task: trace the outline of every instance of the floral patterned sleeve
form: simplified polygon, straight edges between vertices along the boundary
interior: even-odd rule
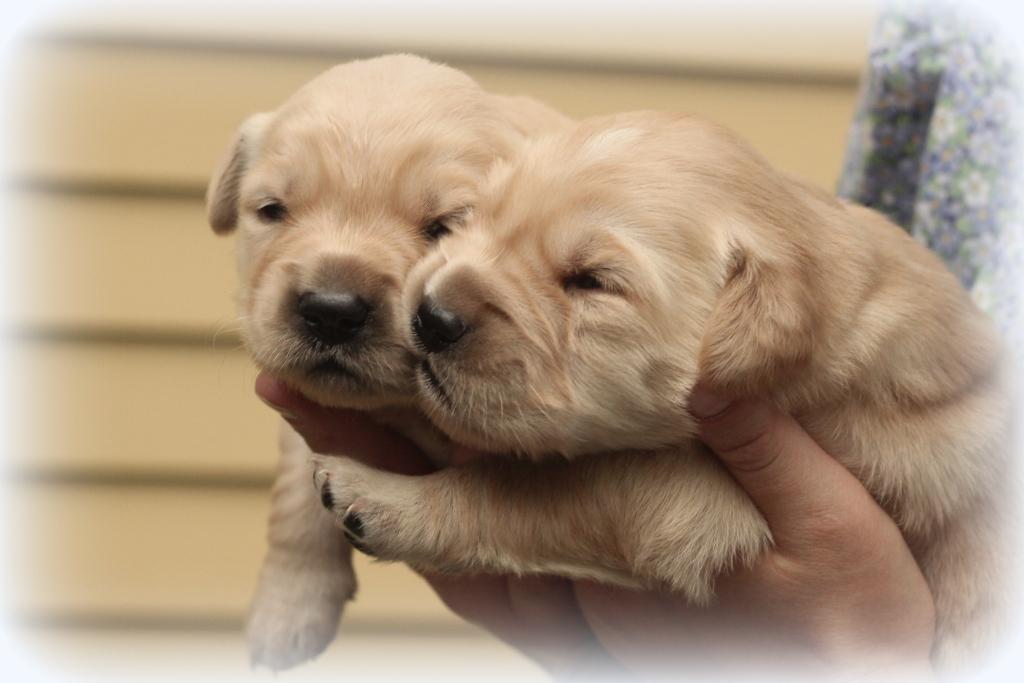
[[[1024,214],[1021,210],[1021,141],[1020,114],[1024,110],[1017,65],[995,27],[959,7],[943,3],[899,3],[883,9],[873,36],[857,111],[848,140],[846,160],[838,191],[842,196],[882,211],[943,258],[978,304],[996,320],[1021,359],[1021,299],[1018,282],[1024,262]]]

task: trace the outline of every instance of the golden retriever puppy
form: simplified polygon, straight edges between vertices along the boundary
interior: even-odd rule
[[[399,297],[408,270],[438,239],[463,220],[474,203],[481,180],[494,160],[510,156],[530,132],[566,126],[568,119],[530,99],[488,95],[462,72],[415,57],[400,55],[348,63],[333,68],[301,88],[276,111],[254,115],[244,123],[208,189],[208,216],[216,233],[238,230],[239,310],[244,341],[260,367],[270,370],[321,404],[368,409],[417,440],[429,452],[442,457],[445,443],[414,408],[414,365]],[[317,655],[334,637],[343,604],[356,591],[349,547],[324,511],[311,482],[310,452],[294,431],[282,424],[280,471],[273,489],[268,551],[247,626],[252,661],[278,670]]]
[[[698,378],[731,395],[767,394],[861,480],[901,527],[934,592],[938,614],[938,660],[949,661],[977,649],[1000,591],[1000,514],[1006,498],[1008,395],[1000,369],[1001,350],[993,329],[938,259],[877,213],[839,200],[776,171],[734,134],[684,115],[638,113],[587,121],[574,130],[530,143],[519,160],[497,166],[469,221],[412,270],[403,299],[421,357],[416,373],[426,412],[453,439],[491,451],[519,453],[525,460],[493,458],[415,478],[373,471],[345,458],[318,464],[317,476],[343,526],[374,554],[433,570],[553,573],[678,592],[698,604],[711,599],[714,576],[754,560],[772,541],[762,516],[714,457],[694,441],[695,425],[685,406]]]

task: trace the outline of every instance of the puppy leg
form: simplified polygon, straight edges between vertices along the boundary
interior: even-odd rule
[[[696,449],[691,452],[596,456],[573,462],[528,463],[492,460],[449,468],[422,477],[407,477],[374,470],[347,458],[318,459],[316,477],[323,504],[334,512],[354,546],[383,559],[404,561],[422,570],[448,572],[543,573],[598,580],[620,585],[669,588],[701,603],[710,599],[713,576],[737,563],[749,563],[770,541],[766,524],[752,504],[712,456]]]
[[[1000,517],[1003,512],[987,501],[980,501],[972,509],[964,511],[958,518],[950,520],[940,532],[931,538],[917,558],[932,590],[936,606],[936,647],[933,658],[943,671],[966,675],[971,665],[990,653],[1008,622],[1007,606],[1013,603],[1012,585],[1006,578],[1013,575],[1014,558],[1008,550],[1013,544],[1004,537],[1005,522]]]
[[[355,594],[356,581],[351,562],[351,549],[323,509],[311,482],[313,471],[310,461],[312,454],[298,435],[287,424],[282,423],[280,469],[273,487],[268,536],[269,546],[247,622],[247,637],[252,663],[276,670],[287,669],[321,653],[334,638],[344,604]]]

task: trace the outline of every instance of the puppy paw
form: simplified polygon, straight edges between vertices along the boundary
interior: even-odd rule
[[[262,571],[258,588],[250,610],[246,632],[251,664],[277,671],[290,668],[314,658],[326,649],[335,637],[344,604],[355,594],[356,580],[350,567],[333,565],[320,567],[303,566],[300,562],[268,560]]]
[[[415,485],[410,478],[372,469],[348,458],[332,457],[314,459],[314,481],[324,507],[335,515],[336,520],[352,547],[368,555],[394,560],[405,560],[415,549],[409,538],[416,535],[419,525],[415,519]]]

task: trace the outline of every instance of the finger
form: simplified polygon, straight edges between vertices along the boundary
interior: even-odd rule
[[[698,420],[700,438],[719,458],[764,515],[778,544],[807,528],[807,523],[826,512],[847,507],[843,504],[855,496],[858,504],[870,497],[853,475],[822,449],[793,418],[765,400],[743,399],[731,402],[713,393],[705,387],[698,386],[690,400],[690,411]]]
[[[706,661],[708,646],[714,639],[708,636],[712,620],[719,610],[690,608],[681,597],[653,592],[632,590],[580,580],[575,587],[581,609],[600,643],[631,670],[640,674],[642,679],[669,680],[678,672],[679,663],[686,660],[688,668]]]
[[[282,415],[315,453],[352,457],[374,467],[402,474],[415,475],[429,473],[435,469],[431,463],[413,443],[399,434],[377,423],[366,414],[355,410],[325,407],[311,401],[278,379],[266,373],[261,373],[257,378],[255,388],[257,395]]]
[[[511,643],[516,635],[513,628],[515,621],[509,599],[507,581],[506,577],[497,575],[456,576],[441,574],[422,573],[424,578],[442,601],[450,610],[465,620],[485,628],[504,640]]]
[[[605,679],[622,671],[619,663],[613,660],[594,634],[577,600],[573,582],[563,577],[530,575],[508,578],[508,594],[511,607],[523,629],[524,650],[558,678],[588,680]]]
[[[481,625],[517,647],[534,649],[538,642],[543,643],[548,637],[538,637],[538,629],[547,631],[547,636],[567,637],[573,641],[580,640],[579,630],[586,631],[586,626],[575,600],[571,585],[567,580],[553,577],[531,577],[519,578],[496,575],[455,576],[424,573],[424,577],[449,609],[468,621]]]
[[[567,578],[534,575],[508,578],[509,601],[513,612],[520,622],[530,626],[530,632],[539,647],[550,643],[553,638],[559,641],[559,649],[590,642],[589,630],[577,603],[572,584]]]
[[[645,591],[637,591],[580,581],[575,586],[581,607],[598,639],[607,650],[642,680],[677,680],[682,666],[694,680],[776,680],[763,666],[767,664],[782,664],[795,645],[787,629],[777,619],[765,620],[759,607],[765,595],[765,583],[747,576],[740,580],[739,596],[719,579],[716,583],[716,602],[708,606],[694,606],[681,596]],[[789,680],[780,674],[778,680]]]
[[[375,422],[366,415],[353,410],[335,409],[326,418],[306,426],[292,422],[292,426],[302,434],[304,429],[309,431],[319,449],[310,444],[314,452],[349,456],[373,467],[405,475],[421,475],[436,471],[436,467],[414,443],[398,433]]]
[[[599,646],[577,603],[571,582],[563,578],[542,576],[516,577],[485,575],[462,577],[424,575],[444,603],[459,616],[486,629],[502,640],[534,659],[548,670],[562,674],[611,666],[607,654]]]

